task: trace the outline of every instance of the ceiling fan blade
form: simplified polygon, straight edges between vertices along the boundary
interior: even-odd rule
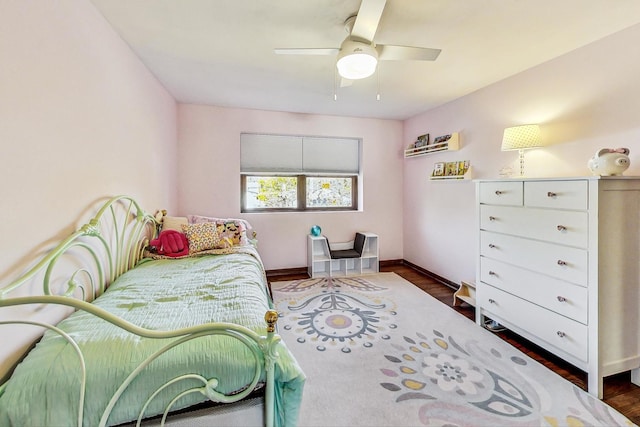
[[[382,13],[386,3],[386,0],[362,0],[360,8],[358,12],[351,32],[351,36],[371,43],[377,30]]]
[[[278,48],[274,49],[274,54],[287,55],[335,55],[339,52],[340,48]]]
[[[378,59],[383,60],[413,60],[432,61],[436,59],[441,52],[441,49],[414,47],[391,45],[377,45],[376,47],[379,56]]]

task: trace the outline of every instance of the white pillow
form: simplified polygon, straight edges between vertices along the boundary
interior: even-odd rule
[[[183,233],[182,225],[188,225],[188,221],[186,217],[177,217],[165,216],[163,219],[162,230],[175,230]]]

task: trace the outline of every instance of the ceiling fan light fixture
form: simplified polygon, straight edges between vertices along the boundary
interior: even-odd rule
[[[370,76],[375,72],[377,65],[378,57],[376,49],[370,44],[347,39],[342,44],[337,60],[337,68],[341,77],[353,80],[362,79]]]

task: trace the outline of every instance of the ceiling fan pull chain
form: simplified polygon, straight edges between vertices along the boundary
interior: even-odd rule
[[[338,68],[334,67],[334,71],[333,88],[333,97],[334,101],[337,101],[337,80],[338,78],[337,73],[337,69]]]
[[[377,87],[377,91],[376,100],[379,101],[380,101],[381,97],[380,96],[380,67],[379,64],[376,70]]]

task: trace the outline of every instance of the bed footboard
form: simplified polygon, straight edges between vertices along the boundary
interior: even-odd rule
[[[275,344],[280,341],[280,337],[276,333],[276,323],[279,316],[278,312],[274,310],[268,310],[265,315],[265,320],[267,324],[267,338],[263,350],[265,357],[266,383],[265,388],[265,426],[270,427],[274,426],[275,416],[274,412],[275,406],[275,376],[275,362],[278,357],[277,350]]]
[[[201,394],[207,397],[210,401],[218,403],[232,403],[244,399],[256,389],[261,379],[264,379],[265,407],[265,425],[269,427],[274,426],[275,420],[275,364],[278,357],[278,344],[281,339],[276,333],[277,312],[273,310],[267,311],[264,318],[267,325],[267,335],[262,336],[242,326],[228,323],[212,323],[171,331],[160,331],[141,328],[123,320],[91,304],[63,296],[40,296],[0,300],[0,307],[34,304],[54,304],[67,306],[90,313],[139,337],[154,339],[173,339],[149,356],[134,369],[113,395],[101,416],[99,426],[106,426],[112,411],[130,384],[153,362],[170,350],[192,340],[207,336],[215,335],[232,337],[245,346],[252,353],[254,364],[254,372],[252,380],[240,392],[229,395],[218,391],[218,387],[222,385],[217,378],[208,378],[196,373],[192,373],[176,376],[163,384],[151,393],[140,410],[137,420],[138,427],[145,416],[148,406],[159,394],[172,385],[184,381],[197,382],[199,386],[192,386],[183,390],[169,401],[163,412],[161,426],[165,423],[167,417],[179,400],[190,394]],[[20,321],[0,321],[0,325],[16,323],[27,324],[43,327],[59,335],[72,346],[77,357],[81,376],[78,393],[79,397],[77,419],[77,426],[83,426],[86,386],[86,360],[81,348],[70,335],[55,326],[40,322]],[[0,390],[0,398],[7,385],[3,384]]]

